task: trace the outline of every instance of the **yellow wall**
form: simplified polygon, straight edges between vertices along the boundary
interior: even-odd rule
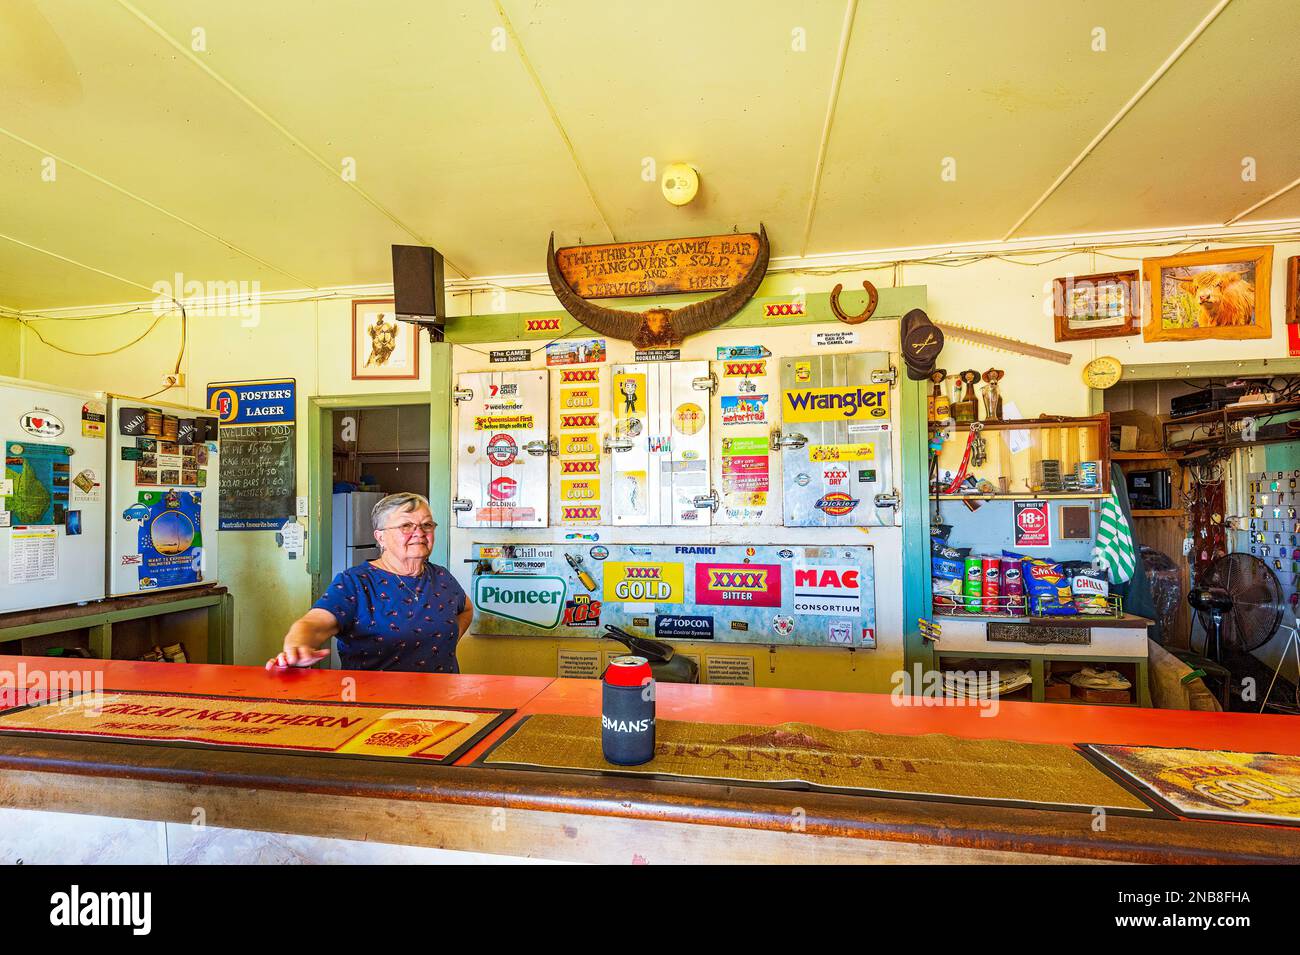
[[[9,318],[0,318],[0,376],[15,377],[20,376],[21,368],[20,339],[21,329],[17,321]]]
[[[1082,414],[1088,412],[1088,394],[1080,379],[1083,363],[1098,354],[1115,355],[1127,364],[1285,357],[1283,265],[1287,256],[1300,254],[1300,243],[1276,246],[1272,287],[1273,338],[1254,342],[1144,343],[1141,336],[1074,344],[1054,344],[1050,311],[1051,280],[1058,276],[1137,267],[1141,256],[1177,252],[1180,247],[1133,248],[1127,260],[1080,252],[1041,266],[990,260],[959,268],[910,264],[902,270],[901,284],[926,286],[932,319],[968,325],[1072,352],[1076,359],[1069,367],[981,349],[951,340],[940,361],[947,369],[1002,367],[1007,373],[1002,393],[1028,417],[1043,412]],[[262,305],[260,322],[193,315],[184,364],[187,386],[163,397],[201,405],[207,381],[289,376],[298,379],[300,409],[309,397],[428,390],[427,361],[422,356],[420,382],[362,383],[350,381],[350,306],[348,300]],[[309,605],[309,580],[305,563],[287,560],[269,533],[223,533],[219,574],[236,596],[236,663],[258,663],[276,650],[286,626]],[[78,358],[58,353],[24,332],[22,377],[69,386],[144,395],[157,390],[179,347],[179,319],[168,318],[148,340],[109,358]],[[884,679],[897,660],[882,626],[882,652],[781,647],[772,661],[765,647],[755,648],[757,682],[773,685],[885,689]],[[554,673],[556,642],[520,638],[469,638],[462,651],[464,668],[522,673]],[[101,350],[135,338],[152,318],[146,315],[82,322],[42,322],[42,334],[59,345],[85,351]],[[853,289],[865,276],[882,285],[890,284],[889,270],[833,275],[774,273],[760,290],[767,296],[793,290],[826,291],[838,281]],[[503,312],[556,309],[551,296],[510,292],[494,303]],[[487,313],[491,295],[456,296],[452,308],[455,313]],[[299,415],[299,494],[306,494],[306,418]],[[881,608],[894,606],[892,593],[881,586],[876,597]],[[8,334],[0,323],[0,373]],[[468,368],[457,349],[456,368]]]

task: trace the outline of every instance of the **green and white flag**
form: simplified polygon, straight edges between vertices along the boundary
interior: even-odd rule
[[[1136,552],[1130,527],[1122,511],[1116,494],[1113,490],[1110,498],[1102,503],[1096,542],[1097,549],[1096,553],[1097,561],[1108,570],[1113,583],[1126,583],[1133,575],[1136,565]]]

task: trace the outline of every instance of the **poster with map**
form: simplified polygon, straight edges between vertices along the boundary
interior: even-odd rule
[[[66,517],[69,491],[71,448],[63,445],[51,445],[22,441],[8,441],[6,447],[4,479],[13,492],[5,495],[3,509],[10,514],[10,523],[15,526],[62,524]]]

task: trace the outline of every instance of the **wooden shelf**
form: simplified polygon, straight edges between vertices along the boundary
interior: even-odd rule
[[[1185,511],[1180,508],[1178,509],[1134,509],[1131,515],[1135,518],[1157,518],[1184,517]]]
[[[1124,461],[1161,461],[1165,460],[1174,461],[1180,460],[1182,456],[1181,452],[1175,451],[1121,451],[1111,450],[1111,460]]]
[[[1091,492],[1063,493],[1038,493],[1026,491],[1021,493],[996,494],[943,494],[933,495],[942,501],[949,500],[965,500],[970,499],[983,501],[1002,500],[1097,500],[1109,498],[1109,493]]]
[[[1223,408],[1177,418],[1170,418],[1164,421],[1163,425],[1166,431],[1179,429],[1185,425],[1221,420],[1234,420],[1246,417],[1256,417],[1300,411],[1300,402],[1288,402],[1277,404],[1264,403],[1238,407]]]

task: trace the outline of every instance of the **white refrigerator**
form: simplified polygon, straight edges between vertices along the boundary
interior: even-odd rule
[[[106,486],[106,409],[104,396],[54,388],[9,378],[0,378],[0,441],[4,441],[5,463],[0,486],[0,612],[20,611],[98,600],[105,596]]]
[[[220,456],[216,415],[210,410],[110,395],[109,408],[109,517],[108,592],[114,596],[209,584],[217,581]]]
[[[372,526],[371,512],[375,504],[385,496],[382,492],[358,492],[334,493],[332,516],[332,571],[336,574],[367,561],[378,559],[379,553]]]

